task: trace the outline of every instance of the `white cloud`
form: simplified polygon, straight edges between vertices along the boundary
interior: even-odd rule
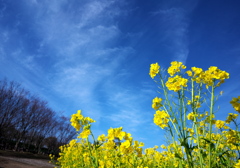
[[[162,27],[164,27],[164,37],[166,44],[170,44],[168,46],[173,52],[173,60],[182,61],[180,62],[186,63],[189,51],[188,48],[188,28],[189,24],[188,17],[188,11],[180,7],[171,7],[173,8],[166,9],[162,9],[158,11],[153,13],[155,15],[159,15],[160,17],[160,22]]]
[[[28,77],[24,77],[24,82],[28,84],[27,79],[39,79],[38,84],[48,90],[53,88],[52,94],[56,94],[56,96],[68,97],[70,99],[74,99],[75,103],[80,102],[87,106],[91,102],[98,104],[94,94],[95,89],[100,85],[103,80],[108,79],[116,73],[117,69],[128,55],[132,52],[132,48],[111,48],[120,34],[120,30],[114,22],[114,17],[119,15],[121,11],[116,7],[124,2],[112,1],[86,1],[72,2],[65,0],[41,1],[33,0],[21,6],[24,14],[35,13],[28,16],[29,24],[29,35],[38,41],[33,41],[35,52],[32,54],[24,45],[29,42],[22,38],[20,32],[16,31],[18,27],[14,28],[14,36],[8,31],[1,31],[2,43],[9,40],[19,42],[13,47],[17,48],[8,53],[14,61],[11,63],[13,67],[16,66],[14,62],[18,63],[17,67],[23,71],[24,76],[28,75]],[[0,53],[4,54],[6,49],[1,47]],[[48,101],[52,101],[53,95],[48,95]],[[20,19],[14,22],[22,24]],[[45,63],[49,64],[46,67]],[[33,90],[36,90],[37,85]]]
[[[80,21],[77,26],[78,28],[82,28],[82,27],[91,25],[93,21],[97,21],[97,19],[101,18],[101,15],[105,15],[106,13],[106,8],[112,5],[114,1],[93,1],[90,3],[85,4],[81,13],[80,19],[79,19]]]

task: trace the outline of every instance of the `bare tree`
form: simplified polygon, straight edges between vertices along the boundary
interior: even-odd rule
[[[8,82],[5,78],[5,80],[0,81],[0,147],[4,146],[5,148],[17,150],[21,146],[26,148],[26,149],[40,153],[43,148],[47,147],[48,152],[58,152],[59,146],[63,145],[69,142],[76,134],[74,128],[71,127],[69,120],[69,118],[63,116],[59,117],[56,112],[49,108],[47,102],[43,101],[39,98],[35,96],[31,96],[29,92],[22,88],[21,85],[15,82]]]
[[[21,88],[20,85],[14,82],[9,82],[6,80],[2,81],[0,81],[0,139],[2,139],[2,140],[6,138],[6,132],[7,134],[9,128],[17,124],[18,122],[19,117],[18,113],[21,108],[22,108],[21,103],[22,98],[28,94],[28,92]]]
[[[58,121],[59,122],[58,127],[58,132],[57,136],[59,143],[60,146],[67,143],[72,139],[73,139],[74,135],[75,137],[76,135],[75,129],[70,125],[70,119],[66,117],[62,116],[61,116]]]

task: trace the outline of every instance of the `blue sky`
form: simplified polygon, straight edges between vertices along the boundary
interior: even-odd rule
[[[210,66],[216,66],[230,73],[230,78],[221,88],[224,92],[224,97],[218,100],[222,105],[219,114],[219,118],[224,118],[228,112],[234,112],[228,102],[234,97],[240,96],[240,2],[236,0],[225,1],[221,0],[210,1],[204,0],[152,0],[148,1],[140,0],[28,0],[0,0],[0,79],[6,78],[20,83],[33,94],[37,95],[48,102],[50,107],[60,115],[69,116],[81,108],[85,116],[89,116],[97,121],[93,126],[93,130],[96,135],[106,133],[108,128],[123,127],[125,131],[130,132],[134,138],[145,143],[146,147],[163,144],[164,132],[153,123],[152,119],[155,112],[151,107],[151,102],[154,97],[158,96],[157,87],[148,74],[150,64],[157,62],[164,68],[168,67],[171,61],[183,61],[187,67],[197,66],[206,69]]]

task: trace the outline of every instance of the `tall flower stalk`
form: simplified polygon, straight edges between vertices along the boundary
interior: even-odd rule
[[[175,134],[186,154],[180,159],[184,160],[186,159],[189,167],[194,167],[193,163],[197,161],[193,156],[194,151],[198,152],[199,167],[209,167],[216,166],[215,160],[219,157],[220,154],[215,152],[219,151],[215,147],[215,139],[211,137],[214,135],[213,126],[215,123],[214,116],[215,90],[218,87],[224,82],[224,80],[230,78],[228,73],[217,68],[218,67],[211,66],[208,70],[204,71],[200,68],[194,67],[185,72],[186,66],[180,62],[174,61],[167,70],[167,74],[163,71],[161,71],[158,63],[152,64],[151,63],[149,75],[157,82],[159,78],[160,83],[160,87],[163,91],[162,97],[156,97],[153,102],[153,107],[156,111],[154,118],[154,123],[163,129],[167,129],[173,137]],[[208,91],[209,87],[211,88],[210,95],[210,101],[208,98]],[[209,112],[205,111],[208,103],[210,104],[209,108]],[[167,116],[162,112],[162,108],[166,112]],[[204,109],[200,107],[204,105]],[[208,148],[204,148],[205,144]],[[158,102],[155,100],[162,100]],[[161,76],[167,76],[164,78]],[[205,86],[206,89],[202,88]]]

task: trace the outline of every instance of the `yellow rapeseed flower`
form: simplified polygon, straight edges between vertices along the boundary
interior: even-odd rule
[[[82,126],[80,123],[80,119],[81,120],[84,118],[81,113],[81,110],[78,110],[77,113],[72,115],[70,121],[72,126],[78,131],[79,131]]]
[[[203,83],[207,85],[207,87],[209,86],[213,86],[213,85],[216,80],[220,80],[219,81],[216,85],[216,86],[220,86],[220,84],[224,83],[224,80],[229,78],[229,73],[228,73],[225,71],[223,71],[219,69],[215,66],[211,66],[210,68],[203,73],[201,79],[202,77]]]
[[[161,101],[162,103],[162,98],[155,97],[152,101],[152,107],[154,110],[158,110],[161,106],[162,107]]]
[[[159,63],[154,63],[156,64],[151,64],[150,66],[150,70],[149,74],[152,79],[156,76],[157,73],[158,75],[160,67],[158,64]]]
[[[96,122],[96,121],[89,117],[86,117],[84,118],[86,122],[87,121],[90,123]]]
[[[175,75],[178,71],[179,73],[181,69],[185,69],[187,67],[181,63],[183,62],[172,61],[174,62],[171,62],[171,66],[168,68],[168,72],[170,75],[171,76]]]
[[[102,142],[106,141],[106,139],[105,134],[101,134],[103,135],[99,135],[97,140]]]
[[[192,72],[194,72],[194,73],[193,77],[197,77],[198,76],[203,72],[202,68],[192,67],[191,70],[192,68]]]
[[[154,123],[163,129],[168,126],[169,119],[168,118],[170,117],[164,110],[160,111],[158,109],[154,115]]]
[[[240,160],[239,158],[238,163],[235,164],[234,168],[240,168]]]
[[[125,140],[127,136],[128,138],[132,135],[128,133],[127,133],[123,131],[122,132],[122,127],[118,127],[120,128],[110,128],[108,131],[108,136],[107,136],[109,140],[114,140],[115,138],[119,138],[121,141],[124,137]]]
[[[137,148],[140,147],[144,146],[144,143],[142,142],[134,141],[134,145],[133,146]]]
[[[160,147],[163,149],[167,149],[167,147],[166,146],[162,144]]]
[[[216,128],[220,129],[224,127],[225,123],[225,122],[221,120],[217,120],[215,123]]]
[[[192,76],[192,71],[189,70],[185,72],[189,75],[188,76],[192,77],[190,76]]]
[[[90,129],[87,129],[83,130],[80,134],[78,138],[83,138],[84,139],[88,138],[88,137],[91,133]]]
[[[128,140],[124,141],[126,142],[121,143],[120,148],[121,153],[126,154],[129,152],[129,149],[131,145],[131,142]]]
[[[235,96],[230,102],[235,110],[236,112],[237,110],[240,114],[240,96],[237,97],[239,98],[235,98]]]
[[[187,87],[187,85],[188,79],[183,78],[180,76],[176,75],[176,76],[172,78],[173,77],[169,77],[167,82],[166,83],[167,88],[170,90],[172,90],[176,92],[178,91],[183,87]]]
[[[228,130],[230,131],[226,131],[224,132],[226,139],[227,137],[227,143],[230,144],[239,143],[240,141],[240,139],[238,137],[239,132],[234,130]]]
[[[189,113],[187,116],[188,120],[194,120],[194,117],[198,117],[196,116],[198,115],[193,112]]]
[[[188,131],[191,137],[192,136],[194,135],[194,130],[192,128],[188,128]]]
[[[113,140],[109,140],[105,143],[103,144],[105,145],[103,145],[105,149],[109,150],[114,149],[115,145],[116,145]]]
[[[230,122],[238,117],[238,114],[229,113],[227,118],[226,121],[227,124],[230,124]]]

